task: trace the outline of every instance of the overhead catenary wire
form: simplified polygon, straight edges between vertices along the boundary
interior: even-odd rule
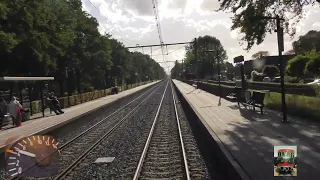
[[[176,49],[170,52],[168,52],[164,55],[168,55],[180,49],[185,48],[185,46],[183,46],[181,47]],[[157,55],[152,55],[155,56],[159,56],[163,54],[155,54]]]
[[[165,61],[165,58],[163,46],[164,42],[163,43],[161,28],[159,14],[158,4],[157,0],[152,0],[153,7],[156,23],[156,24],[158,32],[160,43],[163,56],[163,61]]]

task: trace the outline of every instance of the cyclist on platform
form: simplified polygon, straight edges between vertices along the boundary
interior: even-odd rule
[[[52,109],[57,115],[62,114],[64,113],[60,107],[59,101],[56,96],[55,97],[53,92],[51,92],[50,94],[49,92],[49,96],[48,99],[51,104],[50,104]]]

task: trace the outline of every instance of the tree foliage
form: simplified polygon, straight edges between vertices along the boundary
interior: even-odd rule
[[[251,72],[251,77],[252,81],[257,81],[261,82],[263,80],[264,76],[264,74],[262,73],[260,73],[254,70],[254,71]]]
[[[98,20],[82,10],[81,0],[71,0],[67,1],[63,0],[2,0],[0,3],[0,55],[1,61],[0,72],[0,76],[53,76],[63,84],[69,84],[73,92],[79,84],[85,92],[92,89],[105,88],[105,84],[111,86],[115,79],[120,83],[125,82],[134,84],[137,80],[156,79],[164,78],[165,72],[161,66],[148,56],[140,53],[128,51],[122,43],[112,38],[110,34],[101,35],[98,30]],[[68,83],[65,78],[68,73]]]
[[[218,70],[218,62],[220,66],[220,71],[222,71],[226,69],[225,62],[226,59],[227,61],[227,55],[226,51],[219,40],[217,38],[207,35],[205,36],[196,38],[186,48],[186,54],[184,68],[185,66],[186,73],[197,73],[201,79],[202,78],[203,78],[210,75],[217,74]]]
[[[306,53],[305,55],[310,57],[311,58],[308,62],[305,67],[305,73],[310,73],[314,75],[315,77],[319,77],[320,75],[320,53],[316,52],[316,50],[312,50],[312,51]]]
[[[182,68],[182,63],[180,63],[176,60],[174,67],[171,69],[171,77],[174,78],[181,77],[183,75]]]
[[[277,66],[270,65],[266,65],[266,67],[265,65],[262,71],[262,73],[268,76],[269,77],[273,78],[280,74],[280,71]]]
[[[286,68],[286,72],[288,75],[297,77],[302,78],[304,75],[304,71],[306,64],[312,59],[308,56],[304,55],[299,55],[293,58],[294,59],[289,60]]]
[[[320,31],[316,31],[312,30],[306,34],[302,36],[300,36],[298,40],[292,43],[294,50],[297,54],[301,54],[305,52],[310,51],[314,49],[319,52],[320,50]]]
[[[240,33],[244,33],[243,41],[247,43],[246,50],[250,50],[254,44],[258,44],[258,45],[262,43],[267,33],[272,33],[276,29],[276,25],[275,20],[261,18],[264,17],[275,17],[275,15],[278,15],[286,20],[282,22],[285,27],[286,32],[293,36],[295,33],[295,28],[298,21],[304,17],[303,8],[308,4],[305,2],[309,2],[314,5],[319,5],[320,0],[301,1],[299,0],[295,1],[289,0],[258,0],[254,1],[246,0],[220,0],[220,6],[219,10],[230,12],[234,14],[234,16],[232,19],[233,24],[231,28],[232,30],[236,29],[240,29]],[[288,25],[289,20],[294,22]],[[290,17],[287,15],[290,13]]]
[[[305,77],[303,76],[312,77],[310,76],[319,77],[320,75],[320,53],[313,49],[313,50],[305,52],[304,53],[297,56],[290,60],[289,61],[286,68],[286,72],[288,75],[300,78]]]
[[[255,53],[252,55],[253,60],[254,59],[258,59],[265,56],[269,56],[269,52],[267,51],[259,51]]]

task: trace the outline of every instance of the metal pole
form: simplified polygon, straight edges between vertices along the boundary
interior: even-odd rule
[[[20,102],[23,107],[23,101],[22,88],[22,83],[20,83],[22,82],[18,83],[19,93]]]
[[[40,89],[41,94],[41,98],[42,112],[44,118],[45,116],[44,110],[45,112],[44,106],[44,102],[43,95],[44,97],[43,90],[43,82],[41,82]]]
[[[182,66],[181,64],[182,68],[182,79],[184,79],[184,59],[182,59]]]
[[[71,107],[70,98],[70,90],[69,83],[70,85],[69,81],[68,72],[67,66],[65,70],[67,83],[67,88],[68,102],[68,107]]]
[[[30,116],[34,115],[33,114],[32,109],[32,97],[31,99],[32,93],[32,86],[30,82],[28,90],[29,96],[29,100],[30,112]]]
[[[282,108],[283,118],[282,122],[288,122],[287,118],[286,107],[285,95],[284,80],[284,71],[282,57],[282,51],[284,50],[283,37],[283,30],[281,26],[281,20],[278,15],[277,17],[276,15],[277,33],[278,44],[279,58],[280,71],[281,81],[281,90]]]
[[[222,97],[221,81],[220,76],[220,61],[218,57],[217,58],[217,53],[216,51],[217,64],[218,74],[218,78],[219,92],[220,97]]]
[[[198,65],[199,67],[198,62],[197,53],[198,55],[197,50],[197,38],[195,38],[194,41],[195,57],[196,61],[196,71],[197,85],[199,80],[198,71]]]

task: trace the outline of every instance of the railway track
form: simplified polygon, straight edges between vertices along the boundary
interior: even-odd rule
[[[121,116],[115,119],[113,124],[104,124],[105,127],[100,129],[100,134],[96,134],[87,145],[85,142],[89,134],[84,134],[83,138],[73,141],[69,146],[67,142],[60,148],[62,151],[64,162],[69,161],[61,166],[59,175],[52,178],[57,180],[62,179],[67,180],[75,179],[79,180],[90,179],[185,179],[204,179],[211,180],[208,174],[205,166],[192,134],[182,110],[181,105],[177,102],[175,93],[170,79],[151,89],[149,93],[139,96],[142,100],[131,105],[131,110],[121,114]],[[98,164],[94,163],[98,157],[112,157],[116,158],[112,162],[105,164]],[[76,149],[83,149],[73,156],[69,151]],[[93,128],[94,134],[98,129]],[[108,118],[109,122],[113,118]],[[113,115],[117,116],[117,112]]]
[[[177,111],[176,100],[173,88],[170,80],[170,86],[169,90],[172,95],[167,96],[164,102],[164,95],[159,106],[147,139],[142,153],[137,167],[134,175],[133,180],[144,179],[185,179],[190,180],[190,175],[188,166],[187,157],[185,150],[180,124],[179,116]]]
[[[94,150],[107,138],[124,123],[127,119],[129,117],[139,109],[140,105],[150,98],[153,93],[163,84],[160,84],[146,97],[138,104],[134,106],[134,108],[129,112],[114,125],[106,131],[103,132],[105,133],[97,138],[97,139],[93,144],[71,164],[60,173],[53,179],[57,180],[70,178],[70,176],[72,177],[73,170],[75,169],[83,163],[87,156]]]
[[[62,170],[59,175],[54,178],[60,179],[66,175],[69,171],[73,169],[73,165],[74,166],[81,161],[90,150],[92,148],[99,143],[100,140],[105,138],[117,128],[120,124],[124,122],[125,119],[135,112],[137,108],[151,96],[155,91],[161,87],[162,83],[153,87],[131,101],[125,105],[119,108],[115,111],[109,115],[93,125],[86,130],[81,133],[59,147],[60,152],[62,152],[60,158],[60,164],[59,169]],[[18,177],[14,177],[9,180],[22,180],[23,178]],[[89,149],[86,150],[82,147],[88,147],[86,146],[91,145]],[[122,119],[119,121],[117,120]]]

